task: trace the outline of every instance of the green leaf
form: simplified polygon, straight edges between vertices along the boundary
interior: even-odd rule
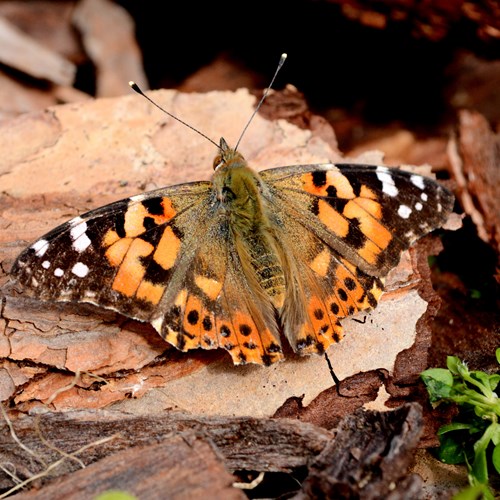
[[[494,423],[494,428],[491,436],[491,440],[495,446],[500,444],[500,423],[496,423],[495,425]]]
[[[497,444],[493,450],[492,455],[492,462],[497,472],[500,474],[500,444]]]
[[[492,397],[492,392],[490,379],[492,379],[490,375],[484,372],[480,371],[471,371],[470,374],[471,378],[478,382],[480,390],[482,391],[484,395],[490,398]]]
[[[491,390],[494,391],[498,385],[500,381],[500,374],[493,374],[489,376],[489,382]]]
[[[119,490],[109,490],[100,494],[93,499],[96,500],[137,500],[137,497],[125,491]]]
[[[495,500],[489,488],[482,484],[478,484],[476,485],[467,487],[452,497],[452,500]]]
[[[450,372],[455,375],[459,375],[459,371],[458,366],[462,364],[458,357],[452,356],[447,356],[447,367]]]
[[[487,449],[490,442],[491,438],[495,431],[495,427],[497,424],[492,423],[485,431],[483,435],[474,445],[474,460],[471,466],[470,473],[479,483],[488,484],[488,474]]]
[[[439,459],[444,463],[449,464],[459,464],[465,462],[465,452],[462,443],[459,439],[457,435],[449,434],[439,435],[440,446],[437,451],[437,455]]]
[[[437,452],[438,456],[444,463],[453,464],[465,462],[469,471],[468,476],[471,487],[454,497],[455,500],[473,500],[478,499],[493,500],[493,495],[488,484],[490,471],[494,469],[500,473],[500,399],[495,391],[500,385],[500,373],[488,374],[479,370],[470,371],[466,363],[455,356],[447,356],[447,369],[431,368],[422,373],[421,377],[427,388],[430,400],[434,404],[443,400],[456,403],[459,410],[452,423],[441,427],[438,432],[440,446]],[[496,359],[500,365],[500,347],[495,351]]]
[[[475,430],[475,426],[473,424],[457,422],[452,422],[452,423],[441,426],[438,431],[437,434],[439,436],[452,431],[463,430]]]
[[[421,377],[427,388],[431,402],[435,402],[441,399],[445,399],[449,397],[453,383],[453,378],[451,374],[448,370],[440,368],[432,368],[421,373]]]

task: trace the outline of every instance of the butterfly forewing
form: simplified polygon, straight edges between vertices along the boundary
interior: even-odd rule
[[[162,189],[122,200],[86,213],[54,229],[22,252],[16,260],[11,273],[24,285],[31,295],[47,300],[87,302],[110,308],[138,319],[147,320],[159,301],[168,282],[176,260],[180,254],[182,236],[177,221],[186,213],[195,212],[210,192],[210,182],[200,182]]]

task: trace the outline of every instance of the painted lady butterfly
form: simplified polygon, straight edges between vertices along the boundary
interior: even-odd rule
[[[342,338],[341,318],[376,306],[383,289],[383,278],[399,261],[401,253],[417,239],[445,222],[452,208],[453,195],[431,179],[401,170],[379,166],[348,164],[319,164],[290,166],[254,172],[241,154],[221,139],[212,180],[172,186],[131,197],[88,212],[56,228],[24,250],[16,260],[11,273],[33,296],[46,300],[93,303],[141,321],[149,322],[166,341],[181,350],[225,348],[235,364],[254,363],[269,365],[283,358],[280,335],[284,334],[294,351],[300,354],[320,353]]]

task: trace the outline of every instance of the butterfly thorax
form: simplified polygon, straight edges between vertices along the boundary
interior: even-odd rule
[[[221,138],[221,154],[214,160],[215,172],[212,180],[219,209],[225,216],[229,230],[235,243],[235,249],[250,286],[263,290],[277,309],[281,308],[284,300],[285,282],[283,267],[283,254],[275,237],[272,224],[269,217],[268,202],[263,193],[266,187],[259,174],[250,168],[246,161],[240,153],[228,147],[226,143]]]

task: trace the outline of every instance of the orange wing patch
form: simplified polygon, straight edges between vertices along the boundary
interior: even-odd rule
[[[336,170],[318,170],[320,171],[310,172],[302,176],[301,180],[303,188],[305,191],[318,196],[326,197],[331,196],[331,191],[334,187],[337,197],[345,199],[353,199],[355,196],[353,189],[347,177],[338,171]]]
[[[177,258],[181,244],[180,240],[174,233],[172,227],[167,226],[164,231],[153,256],[155,261],[166,270],[171,269],[173,266]]]
[[[266,326],[259,328],[251,316],[239,311],[234,312],[229,321],[227,320],[217,321],[217,330],[220,336],[220,346],[226,349],[232,357],[234,364],[255,363],[268,365],[277,361],[283,357],[281,347],[277,342],[276,338]]]
[[[124,228],[127,236],[132,237],[138,236],[146,231],[144,224],[145,218],[151,218],[157,226],[158,225],[165,224],[175,216],[176,212],[169,198],[163,197],[159,203],[160,207],[156,206],[154,211],[146,205],[144,203],[132,201],[129,205],[125,214]]]
[[[139,197],[130,200],[126,211],[123,217],[123,227],[119,230],[126,235],[120,238],[118,229],[108,229],[102,240],[102,245],[105,249],[105,255],[110,266],[118,269],[112,284],[112,289],[130,298],[135,297],[155,305],[159,303],[165,290],[165,285],[147,280],[147,270],[144,264],[144,258],[152,255],[154,261],[166,271],[173,267],[177,258],[181,244],[180,240],[175,234],[171,226],[166,226],[157,244],[150,243],[146,237],[140,238],[148,229],[155,228],[161,231],[161,225],[166,224],[177,213],[168,197],[145,199]]]
[[[322,223],[335,234],[340,238],[344,238],[348,235],[349,229],[349,221],[324,200],[318,200],[318,216]]]
[[[145,269],[140,260],[141,257],[145,257],[152,253],[154,248],[153,245],[137,237],[130,245],[119,268],[112,285],[113,289],[129,297],[133,297],[145,275]]]

